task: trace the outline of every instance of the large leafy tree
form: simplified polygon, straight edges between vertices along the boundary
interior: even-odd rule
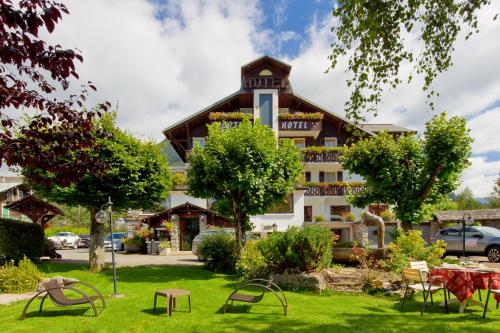
[[[452,50],[462,28],[468,29],[464,38],[468,38],[474,33],[478,32],[478,10],[490,4],[491,0],[338,0],[332,12],[337,23],[332,29],[335,36],[330,57],[332,70],[336,68],[342,58],[348,57],[347,71],[349,75],[347,83],[353,89],[350,98],[346,103],[346,115],[357,122],[366,118],[362,111],[377,113],[377,103],[381,101],[382,91],[387,87],[394,88],[406,80],[401,74],[401,65],[408,64],[414,68],[406,79],[411,81],[413,73],[424,77],[423,90],[427,93],[430,106],[434,107],[431,98],[435,93],[432,84],[435,78],[452,65]],[[492,13],[492,18],[496,19],[496,13]],[[412,42],[415,38],[419,42]]]
[[[41,169],[54,175],[54,177],[39,178],[39,173],[30,174],[31,181],[46,183],[49,179],[60,184],[67,185],[77,180],[89,170],[96,172],[105,168],[105,164],[92,158],[89,152],[95,143],[95,138],[103,134],[91,131],[93,119],[110,106],[106,103],[89,112],[80,110],[86,98],[88,88],[96,90],[90,82],[70,94],[67,99],[60,99],[61,92],[70,86],[70,81],[79,78],[75,68],[76,61],[84,61],[78,50],[66,49],[59,45],[49,45],[38,36],[45,30],[52,33],[56,25],[68,11],[65,5],[51,0],[22,0],[18,1],[0,0],[0,154],[0,165],[5,161],[6,165]],[[19,120],[25,111],[33,111],[27,122]],[[78,159],[69,160],[60,158],[70,153],[78,155]]]
[[[358,141],[348,148],[342,158],[343,168],[353,173],[361,175],[365,180],[365,187],[361,192],[350,197],[351,202],[356,206],[363,207],[376,202],[385,203],[393,205],[397,217],[408,227],[413,223],[420,222],[425,212],[425,205],[437,203],[458,187],[461,172],[469,165],[468,158],[471,153],[471,145],[472,139],[466,126],[465,119],[458,117],[447,119],[445,113],[433,117],[431,121],[427,122],[424,138],[420,139],[413,135],[403,136],[396,138],[386,133],[367,139]]]
[[[457,205],[457,209],[462,210],[469,210],[480,209],[484,208],[483,204],[479,201],[474,198],[473,193],[470,188],[466,187],[463,191],[456,196],[455,201]]]
[[[274,133],[269,127],[257,123],[253,125],[249,120],[245,119],[240,126],[229,129],[222,128],[218,122],[210,125],[205,147],[196,146],[189,156],[190,168],[188,172],[188,193],[196,197],[207,198],[214,198],[217,202],[217,208],[223,215],[231,217],[234,222],[236,233],[238,254],[245,239],[245,231],[250,228],[249,216],[253,215],[264,214],[276,200],[280,200],[292,193],[302,171],[302,165],[299,151],[290,140],[280,140],[279,144]]]
[[[96,271],[100,271],[104,264],[104,251],[103,247],[104,225],[98,223],[95,219],[95,214],[108,200],[108,195],[112,198],[114,211],[123,211],[129,208],[154,208],[166,197],[171,186],[171,178],[167,162],[159,147],[156,143],[143,141],[118,128],[114,123],[114,114],[107,114],[99,121],[94,123],[94,130],[112,133],[111,137],[97,138],[98,147],[94,152],[94,157],[104,161],[107,165],[106,171],[101,173],[86,172],[78,182],[66,187],[55,185],[50,187],[44,186],[34,186],[36,192],[53,201],[69,205],[81,205],[90,210],[90,225],[91,239],[89,253],[89,260],[90,268]],[[24,168],[23,175],[29,176],[34,173],[41,173],[39,169]],[[77,157],[70,155],[67,159],[72,159]],[[41,174],[44,178],[49,176]]]

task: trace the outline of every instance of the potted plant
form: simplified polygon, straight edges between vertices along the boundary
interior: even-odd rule
[[[161,256],[165,256],[171,253],[171,242],[167,240],[164,240],[160,242],[159,247],[159,255]]]
[[[392,220],[394,217],[394,215],[391,210],[387,209],[380,213],[380,217],[386,222],[392,221]]]
[[[134,233],[134,237],[123,240],[124,244],[124,249],[126,253],[139,253],[141,250],[142,245],[143,241],[138,235]]]

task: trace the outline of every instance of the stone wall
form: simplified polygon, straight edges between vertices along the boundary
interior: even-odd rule
[[[172,227],[171,236],[171,245],[172,251],[178,251],[180,250],[180,246],[179,241],[180,237],[179,232],[180,234],[179,223],[180,221],[179,216],[175,214],[171,216]]]

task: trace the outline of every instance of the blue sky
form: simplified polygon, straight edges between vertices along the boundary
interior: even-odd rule
[[[240,66],[264,54],[272,55],[292,65],[291,83],[295,92],[340,115],[344,115],[343,106],[351,91],[346,85],[346,61],[341,62],[338,69],[326,74],[334,21],[331,15],[333,0],[149,0],[65,0],[70,12],[47,38],[51,42],[81,49],[85,60],[77,69],[82,82],[92,80],[99,90],[88,98],[89,105],[106,100],[119,103],[118,124],[138,135],[158,140],[164,139],[162,129],[198,111],[238,90],[240,82]],[[453,67],[435,80],[435,87],[442,95],[435,101],[436,111],[428,110],[420,79],[384,93],[377,118],[369,117],[368,121],[375,123],[394,123],[423,132],[425,122],[438,112],[447,111],[449,115],[465,116],[474,138],[472,164],[463,174],[461,188],[470,187],[476,196],[488,196],[500,169],[500,75],[500,62],[497,57],[500,52],[500,20],[492,21],[494,14],[500,12],[500,1],[494,1],[491,6],[480,12],[480,34],[465,42],[460,36],[453,56]],[[410,66],[402,66],[401,71],[408,74],[411,70]],[[409,43],[415,43],[414,36],[409,35]]]

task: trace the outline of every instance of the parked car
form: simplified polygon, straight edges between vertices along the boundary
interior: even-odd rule
[[[212,235],[218,233],[232,233],[227,230],[223,229],[211,229],[202,231],[197,235],[196,235],[192,242],[192,253],[197,256],[199,260],[203,260],[202,259],[197,253],[197,249],[202,240],[209,235]]]
[[[71,232],[59,232],[54,235],[55,236],[48,237],[48,239],[54,242],[56,246],[56,248],[61,248],[70,247],[76,249],[78,248],[79,238],[80,237]]]
[[[83,248],[88,248],[90,244],[90,235],[86,234],[82,234],[78,236],[80,239],[78,243],[78,247]]]
[[[487,256],[490,262],[500,262],[500,230],[495,228],[490,227],[474,226],[474,227],[465,227],[465,245],[466,255],[470,255]],[[446,254],[462,256],[463,250],[463,237],[462,228],[453,227],[451,228],[443,229],[436,234],[436,239],[440,239],[446,242],[447,244]]]
[[[123,232],[115,232],[117,233],[113,233],[113,249],[116,251],[120,251],[124,250],[124,245],[122,241],[126,237],[127,233]],[[104,245],[105,251],[111,251],[111,234],[109,234],[105,236],[104,241]]]

